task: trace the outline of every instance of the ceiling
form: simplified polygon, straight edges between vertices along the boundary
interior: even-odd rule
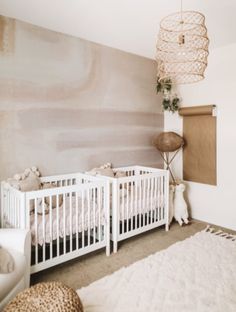
[[[180,0],[75,0],[0,0],[0,14],[18,19],[53,30],[68,34],[133,53],[151,58],[155,57],[155,44],[161,18],[180,9]],[[210,45],[211,49],[236,42],[236,20],[235,16],[236,8],[236,0],[226,0],[222,1],[212,0],[183,0],[183,5],[185,10],[196,10],[202,12],[206,17],[206,23],[209,31]]]

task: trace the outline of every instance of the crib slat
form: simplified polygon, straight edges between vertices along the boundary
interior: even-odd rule
[[[151,195],[150,201],[151,209],[150,220],[151,225],[153,222],[154,213],[155,205],[153,205],[153,199],[154,195],[153,192],[153,188],[154,178],[151,178],[150,193],[151,193],[150,197]]]
[[[154,222],[156,222],[158,218],[158,202],[157,191],[158,183],[158,179],[156,176],[154,179],[154,201],[156,204],[154,212]]]
[[[164,182],[164,177],[165,176],[161,177],[162,181],[162,221],[165,217],[164,204],[164,195],[165,191],[164,190],[164,186],[165,180]]]
[[[140,226],[138,227],[142,227],[143,225],[143,214],[144,198],[144,180],[141,180],[141,190],[140,194],[141,193],[140,208]]]
[[[93,188],[90,192],[89,188],[87,191],[88,205],[88,215],[87,213],[88,217],[87,215],[88,221],[87,219],[88,223],[88,246],[90,246],[90,208],[91,210],[90,205],[91,199],[90,195],[93,191],[94,190]]]
[[[12,207],[12,195],[9,191],[9,207]],[[9,209],[9,215],[8,213],[9,219],[9,221],[10,219],[12,224],[12,217],[13,219],[12,214],[13,216],[12,211],[12,209]]]
[[[147,182],[147,186],[146,201],[146,212],[147,210],[146,217],[146,225],[150,224],[149,223],[150,211],[151,211],[149,199],[150,199],[150,179],[148,178]]]
[[[63,253],[66,254],[66,197],[64,192],[63,195]]]
[[[38,264],[38,209],[36,199],[35,199],[31,201],[33,201],[34,201],[34,211],[35,227],[35,264]],[[31,200],[29,200],[29,206],[30,204]]]
[[[50,259],[54,258],[53,257],[53,230],[52,215],[52,196],[49,196],[49,214],[50,230],[49,228],[50,232]]]
[[[59,257],[59,198],[57,193],[56,198],[56,211],[57,223],[56,221],[57,227],[57,236],[56,240],[57,244],[57,257]]]
[[[85,236],[84,229],[85,231],[84,216],[84,211],[85,201],[84,190],[82,190],[82,248],[84,248],[85,242]]]
[[[147,179],[145,179],[145,226],[147,226],[148,222],[148,215],[150,207],[149,209],[148,205],[148,189],[149,185],[148,187],[149,180]]]
[[[133,222],[134,222],[133,218],[134,202],[133,192],[134,186],[132,181],[131,183],[130,189],[131,195],[130,193],[131,197],[130,201],[131,215],[131,232],[133,229]]]
[[[20,227],[20,200],[18,197],[18,227]]]
[[[16,226],[16,222],[15,211],[16,213],[15,206],[15,197],[13,193],[12,196],[12,209],[13,207],[12,212],[12,223],[14,227]]]
[[[157,177],[156,180],[156,186],[155,195],[156,193],[155,197],[156,195],[157,206],[156,213],[156,217],[155,221],[159,221],[159,213],[160,203],[159,188],[159,177]]]
[[[122,234],[124,234],[125,230],[125,206],[124,191],[124,183],[120,184],[122,185],[121,194],[122,192]]]
[[[162,185],[161,177],[158,178],[158,184],[159,182],[158,187],[158,191],[159,207],[159,215],[158,213],[159,219],[157,220],[161,221],[161,214],[162,198],[161,184]]]
[[[69,205],[70,213],[69,211],[70,215],[70,252],[72,251],[73,233],[73,225],[72,221],[73,223],[72,218],[73,218],[72,213],[72,192],[70,192],[69,195]]]
[[[126,185],[126,195],[127,193],[126,198],[126,221],[127,219],[126,223],[127,221],[126,228],[126,232],[130,231],[129,230],[129,215],[130,207],[129,203],[130,205],[129,198],[129,182],[127,182]]]
[[[94,188],[93,191],[93,244],[95,244],[96,236],[96,225],[95,216],[96,218],[95,213],[95,204],[96,198],[97,188]]]
[[[98,190],[98,228],[99,242],[101,242],[101,199],[102,201],[101,194],[101,187],[99,187]]]
[[[146,204],[148,203],[146,203],[147,193],[147,179],[144,179],[144,190],[143,203],[144,201],[143,210],[143,219],[144,217],[143,226],[147,225],[146,224],[146,220],[147,210]]]
[[[16,219],[16,228],[20,227],[19,226],[19,208],[18,210],[19,201],[17,197],[15,198],[16,200],[15,199],[16,211],[16,215],[15,213]]]
[[[41,198],[42,202],[42,218],[43,226],[42,230],[43,234],[42,237],[43,235],[43,247],[42,245],[43,251],[42,249],[43,253],[43,262],[45,262],[46,246],[45,231],[45,204],[44,197]]]
[[[78,239],[79,239],[78,234],[79,236],[78,221],[79,223],[78,218],[78,195],[79,197],[78,192],[76,192],[75,195],[76,196],[75,201],[76,199],[75,203],[76,207],[75,208],[75,212],[76,216],[75,214],[76,229],[76,250],[80,249],[79,248],[79,244]]]
[[[138,211],[137,212],[138,199],[138,194],[139,196],[138,191],[138,183],[139,182],[135,181],[135,229],[137,229],[137,221],[138,215],[137,217]]]

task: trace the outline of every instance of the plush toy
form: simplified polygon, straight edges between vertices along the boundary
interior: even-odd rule
[[[114,172],[113,172],[111,163],[107,163],[103,165],[101,165],[101,166],[97,168],[93,168],[93,169],[85,173],[87,174],[94,175],[92,176],[101,175],[110,177],[114,177]]]
[[[99,167],[102,169],[109,169],[107,168],[111,169],[112,167],[111,163],[107,163]]]
[[[172,183],[169,187],[169,225],[172,221],[174,216],[174,199],[175,187]]]
[[[174,206],[174,217],[181,227],[184,221],[185,224],[188,224],[188,214],[187,205],[185,201],[183,195],[184,190],[185,192],[185,185],[182,183],[179,184],[175,186]]]
[[[19,174],[15,174],[13,178],[14,180],[19,181],[25,180],[27,177],[33,174],[38,177],[42,176],[41,175],[40,172],[37,167],[33,166],[33,167],[25,169],[23,173]]]
[[[41,186],[41,183],[39,177],[40,177],[40,173],[36,166],[29,168],[25,169],[23,173],[17,174],[15,174],[13,178],[9,179],[8,178],[8,183],[13,187],[23,192],[33,191],[35,190],[39,190]],[[30,211],[34,211],[34,203],[31,199],[30,204]]]

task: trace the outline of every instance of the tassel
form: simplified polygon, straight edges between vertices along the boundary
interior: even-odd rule
[[[213,234],[220,237],[230,240],[234,242],[236,241],[236,235],[230,234],[226,232],[224,232],[221,230],[216,231],[215,228],[214,228],[209,225],[208,224],[204,231],[202,232],[207,232],[211,234]]]

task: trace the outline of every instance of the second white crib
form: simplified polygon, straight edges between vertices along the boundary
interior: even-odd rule
[[[117,253],[118,242],[128,238],[160,226],[164,225],[167,232],[169,228],[168,222],[169,206],[169,174],[168,170],[165,170],[141,166],[131,166],[127,167],[113,168],[113,172],[123,172],[125,176],[124,177],[114,178],[102,176],[102,178],[110,182],[111,202],[112,228],[111,226],[111,239],[113,242],[113,252]]]

